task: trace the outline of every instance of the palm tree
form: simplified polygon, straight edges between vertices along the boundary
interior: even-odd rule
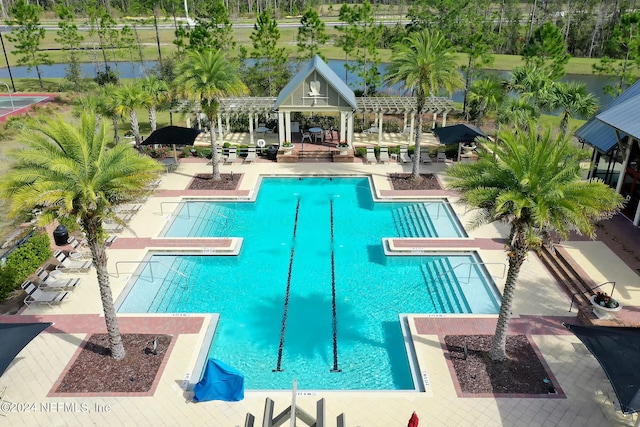
[[[209,119],[210,131],[210,137],[212,149],[213,180],[221,180],[218,162],[218,155],[215,144],[214,120],[217,115],[220,98],[226,96],[239,95],[247,92],[246,86],[241,81],[236,67],[226,60],[222,52],[210,49],[203,51],[190,51],[184,61],[177,66],[177,73],[176,86],[181,93],[191,100],[199,102],[202,110]]]
[[[561,118],[560,127],[563,133],[567,132],[569,118],[573,117],[577,115],[587,119],[594,114],[598,109],[599,105],[596,97],[592,94],[588,92],[585,84],[577,82],[554,82],[546,93],[542,101],[543,107],[549,111],[562,110],[560,114]]]
[[[478,127],[482,126],[482,121],[486,112],[496,111],[503,101],[506,95],[504,88],[504,82],[500,77],[494,74],[488,74],[482,78],[474,81],[472,84],[471,89],[468,95],[468,99],[470,104],[474,105],[477,113],[475,122]]]
[[[158,78],[154,73],[142,79],[142,89],[150,96],[149,111],[149,117],[151,128],[151,132],[155,131],[157,127],[157,109],[167,101],[168,90],[168,86],[166,82]]]
[[[119,123],[122,116],[118,108],[119,104],[118,97],[118,87],[112,84],[106,84],[100,88],[100,93],[96,100],[95,113],[97,116],[97,123],[102,116],[103,116],[111,120],[114,134],[114,142],[116,145],[120,143],[119,128]]]
[[[415,152],[412,171],[412,179],[419,179],[420,149],[422,135],[423,111],[427,96],[434,97],[443,89],[451,94],[457,89],[464,88],[464,82],[458,71],[454,52],[443,35],[439,32],[432,32],[427,29],[420,32],[413,33],[404,39],[404,43],[397,45],[393,52],[392,61],[385,76],[385,80],[388,85],[400,84],[408,91],[412,92],[415,96],[418,121],[418,130],[415,137]]]
[[[85,234],[96,271],[109,339],[111,355],[114,359],[122,359],[125,355],[111,292],[104,241],[106,236],[103,226],[104,219],[115,218],[115,209],[117,205],[131,202],[149,193],[148,184],[157,179],[161,168],[157,162],[136,152],[132,147],[122,144],[107,150],[106,126],[97,122],[94,114],[84,113],[79,128],[60,117],[42,122],[34,122],[21,138],[25,148],[15,153],[15,163],[0,184],[0,193],[4,199],[10,199],[10,215],[17,216],[26,210],[37,208],[44,210],[38,221],[44,225],[57,218],[67,222],[76,222]]]
[[[142,141],[136,108],[149,108],[152,102],[152,96],[143,90],[141,85],[137,84],[127,84],[129,85],[124,85],[117,89],[115,93],[115,101],[116,103],[115,112],[121,116],[129,115],[131,123],[131,129],[134,133],[135,143],[137,147]]]
[[[537,250],[544,244],[551,245],[550,236],[554,234],[565,239],[571,231],[578,231],[593,239],[595,235],[593,222],[610,217],[623,206],[623,198],[612,189],[600,181],[585,181],[581,179],[580,161],[585,157],[572,144],[571,138],[561,135],[554,137],[550,127],[542,130],[539,135],[532,123],[527,131],[520,130],[503,132],[500,136],[500,144],[486,142],[489,149],[481,152],[477,164],[459,164],[447,170],[448,186],[461,193],[461,199],[476,210],[474,225],[478,226],[496,221],[507,223],[511,228],[505,248],[509,265],[498,320],[489,355],[493,361],[502,361],[506,359],[505,347],[507,332],[518,275],[529,250]]]
[[[500,126],[503,124],[509,124],[522,130],[528,130],[530,124],[536,120],[537,116],[535,108],[526,100],[521,97],[516,98],[511,98],[499,106],[496,119],[496,128],[499,134]]]
[[[512,71],[512,75],[508,85],[509,89],[516,91],[525,99],[534,101],[532,102],[537,114],[540,114],[541,100],[553,82],[549,70],[537,66],[534,64],[530,63],[522,66],[515,67]]]

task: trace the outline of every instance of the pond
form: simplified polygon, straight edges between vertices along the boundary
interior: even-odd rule
[[[595,75],[584,75],[568,74],[561,80],[585,83],[588,91],[597,97],[601,106],[608,104],[613,98],[602,90],[604,86],[611,83],[611,77]],[[144,65],[139,62],[111,62],[110,67],[117,72],[121,78],[136,78],[140,77],[157,66],[157,61],[146,61]],[[352,89],[362,88],[362,80],[354,74],[346,71],[343,60],[328,60],[327,64],[337,75],[347,82]],[[63,64],[44,65],[39,68],[43,78],[64,78],[68,64]],[[27,66],[18,66],[10,68],[14,78],[37,78],[36,69],[28,70]],[[95,77],[97,70],[103,69],[103,64],[81,63],[81,71],[84,77]],[[399,87],[391,88],[382,88],[380,92],[391,94],[399,94]],[[455,102],[463,102],[463,91],[457,91],[452,97]],[[0,69],[0,78],[9,78],[8,69],[5,67]],[[389,64],[380,64],[379,69],[380,75],[384,75]],[[292,61],[291,66],[294,73],[296,64]],[[508,71],[496,72],[506,76]]]

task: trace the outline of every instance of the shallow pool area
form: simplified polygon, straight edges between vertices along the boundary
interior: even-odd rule
[[[309,390],[416,390],[399,320],[400,313],[496,313],[499,307],[499,294],[477,255],[473,252],[435,256],[386,256],[381,243],[383,237],[402,237],[403,224],[415,221],[406,207],[421,203],[373,202],[367,178],[316,178],[294,179],[264,179],[256,202],[216,202],[212,205],[196,202],[181,206],[166,235],[197,236],[237,236],[245,239],[239,256],[186,255],[178,253],[152,254],[147,258],[118,302],[119,313],[219,313],[220,317],[209,354],[240,370],[245,376],[245,386],[249,389],[289,389],[293,379],[297,379],[299,388]],[[465,235],[457,220],[448,228],[438,222],[453,214],[442,202],[432,213],[435,233],[455,237]],[[212,206],[216,208],[206,221],[202,219]]]

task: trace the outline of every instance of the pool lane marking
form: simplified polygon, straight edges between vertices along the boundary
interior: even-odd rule
[[[334,232],[334,219],[333,200],[330,200],[330,224],[331,246],[331,274],[332,296],[332,330],[333,352],[333,368],[329,371],[333,373],[341,371],[338,366],[338,354],[337,331],[337,319],[336,298],[335,275],[335,265]]]
[[[285,295],[281,327],[276,368],[271,371],[274,372],[282,372],[281,366],[282,362],[282,355],[284,346],[286,327],[290,296],[291,280],[295,250],[295,244],[292,244],[289,261],[287,283]],[[300,198],[298,198],[295,214],[293,233],[293,243],[295,243],[299,213],[300,202]]]

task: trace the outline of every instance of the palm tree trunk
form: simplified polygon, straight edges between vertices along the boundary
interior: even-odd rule
[[[121,360],[125,357],[126,353],[119,328],[111,290],[109,277],[107,267],[107,258],[104,245],[98,241],[98,237],[101,233],[101,226],[97,219],[90,218],[82,221],[83,227],[92,256],[96,271],[105,320],[107,330],[109,338],[109,342],[111,357],[117,360]]]
[[[152,105],[149,109],[149,116],[151,128],[151,132],[155,131],[157,127],[157,114],[156,107]]]
[[[136,146],[139,146],[142,141],[141,140],[139,125],[136,112],[135,109],[132,109],[130,115],[132,129],[134,133],[135,141]]]
[[[112,117],[112,123],[114,130],[114,144],[119,144],[120,140],[119,132],[118,127],[118,119],[116,115],[114,114]]]
[[[412,167],[412,172],[411,179],[416,180],[420,179],[419,166],[421,161],[420,156],[420,149],[422,136],[423,116],[424,97],[418,95],[416,98],[417,104],[417,111],[418,121],[415,138],[415,142],[414,161]]]
[[[495,333],[492,340],[491,347],[488,354],[491,360],[496,361],[503,361],[507,359],[506,350],[506,342],[508,329],[508,325],[510,320],[514,295],[516,287],[516,282],[522,265],[526,257],[528,250],[525,239],[524,230],[519,230],[517,226],[512,229],[512,237],[510,241],[509,262],[509,266],[498,319],[497,321]]]
[[[210,131],[210,138],[212,150],[212,158],[213,176],[213,180],[217,181],[221,180],[219,165],[219,160],[215,142],[215,133],[213,125],[213,115],[209,119],[210,127],[209,125]]]

